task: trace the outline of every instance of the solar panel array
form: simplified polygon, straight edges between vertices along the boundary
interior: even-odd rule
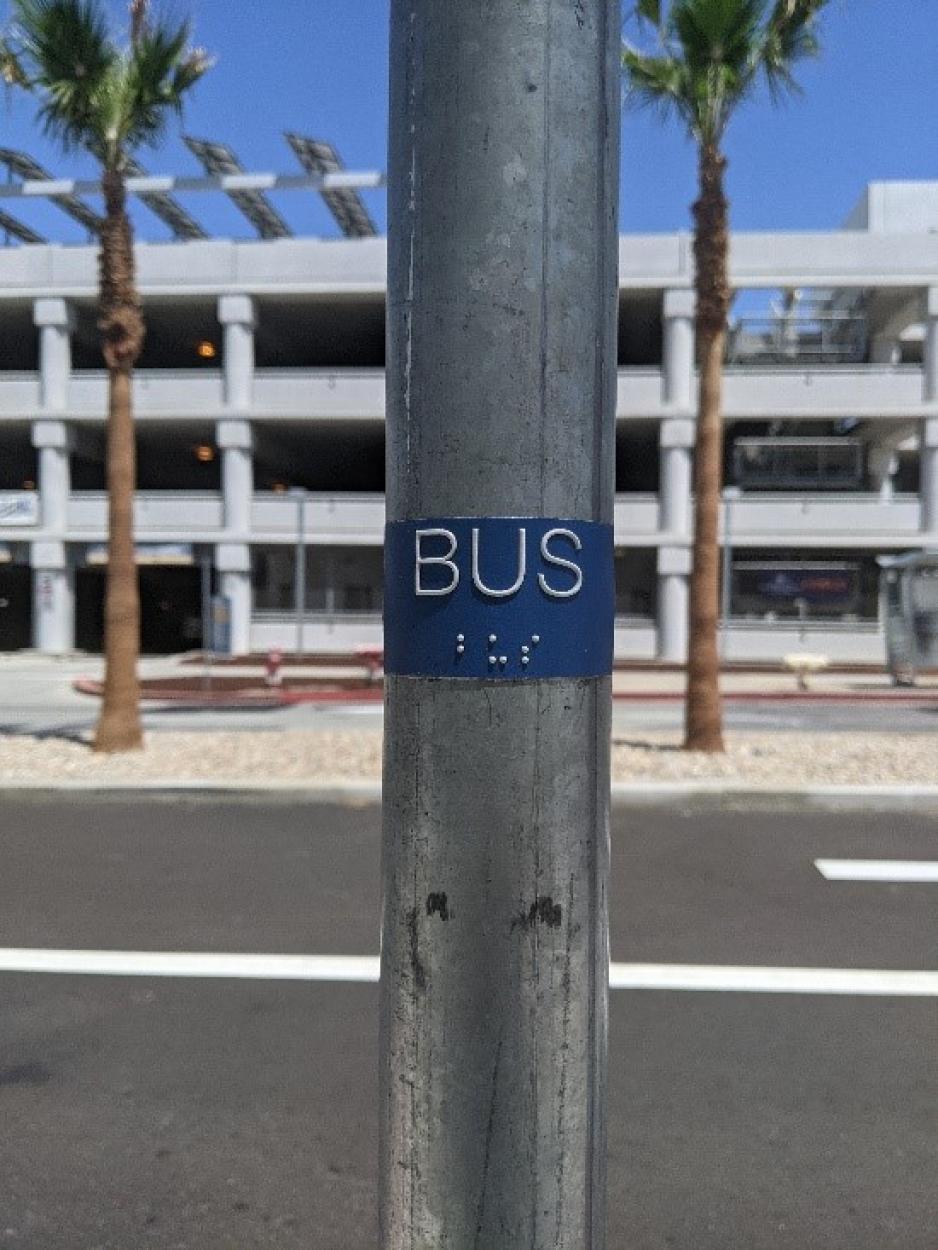
[[[348,187],[332,188],[324,185],[321,191],[322,197],[343,233],[347,237],[375,237],[378,231],[357,190]],[[334,147],[327,142],[308,138],[289,131],[285,136],[301,164],[310,174],[326,176],[344,171],[345,167]]]
[[[170,193],[159,191],[143,191],[137,193],[139,198],[154,214],[168,225],[177,239],[189,240],[206,239],[210,237],[208,233]],[[138,162],[131,158],[127,163],[127,174],[132,177],[147,177],[146,171]]]
[[[206,177],[153,177],[132,157],[127,162],[128,190],[167,225],[175,239],[198,240],[212,237],[171,192],[218,191],[229,197],[263,240],[293,237],[293,231],[266,194],[273,190],[309,190],[319,193],[345,238],[374,238],[379,232],[360,195],[360,187],[380,187],[384,180],[380,172],[348,173],[336,149],[331,143],[290,132],[285,137],[305,173],[286,175],[248,173],[230,145],[187,136],[183,140],[204,169]],[[28,153],[0,147],[0,165],[7,165],[11,181],[0,185],[0,199],[43,198],[50,200],[95,236],[100,234],[104,219],[85,197],[101,195],[99,181],[56,178]],[[47,240],[18,218],[0,208],[0,233],[24,243],[42,243]]]
[[[264,194],[256,190],[234,190],[226,192],[263,239],[273,239],[291,237],[292,231]],[[231,148],[224,144],[184,136],[184,141],[209,174],[217,176],[232,175],[246,172]]]
[[[13,216],[0,209],[0,228],[7,236],[16,238],[23,243],[42,243],[47,242],[44,238]]]
[[[50,193],[48,198],[74,219],[78,221],[92,234],[99,234],[104,220],[84,201],[74,194],[68,192]],[[7,165],[9,170],[25,181],[54,182],[53,176],[28,154],[10,149],[0,148],[0,163]]]

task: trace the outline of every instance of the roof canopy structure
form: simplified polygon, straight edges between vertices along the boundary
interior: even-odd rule
[[[332,144],[289,132],[285,137],[304,170],[303,174],[248,173],[233,150],[227,144],[186,136],[184,142],[204,169],[204,176],[152,176],[135,160],[128,161],[127,190],[168,226],[175,240],[209,239],[211,233],[179,202],[174,192],[214,192],[226,195],[238,207],[261,239],[283,239],[294,233],[267,196],[268,191],[301,190],[319,192],[345,238],[373,237],[379,232],[359,194],[360,189],[384,187],[385,177],[380,171],[348,172]],[[101,187],[97,180],[57,179],[28,153],[0,147],[0,165],[6,165],[10,180],[0,184],[0,201],[47,199],[85,227],[91,237],[99,235],[103,219],[85,198],[100,195]],[[44,243],[46,239],[17,217],[0,206],[0,232],[22,243]]]
[[[99,234],[102,223],[101,217],[77,195],[67,189],[27,153],[10,149],[0,148],[0,163],[5,164],[10,172],[23,180],[23,186],[45,183],[51,184],[46,196],[67,214],[80,223],[92,234]]]
[[[242,189],[228,189],[227,194],[254,227],[261,238],[270,239],[289,237],[293,233],[262,191],[246,187]],[[184,142],[210,175],[221,176],[243,174],[245,169],[230,147],[224,144],[186,136]]]
[[[323,187],[322,196],[343,233],[347,237],[374,237],[378,231],[357,191],[349,187]],[[344,166],[337,152],[331,144],[288,132],[285,137],[302,165],[310,174],[327,176],[342,173]]]
[[[160,219],[170,227],[175,239],[204,239],[209,237],[209,233],[192,217],[176,198],[167,192],[155,190],[139,192],[139,199]],[[143,178],[147,177],[146,171],[135,159],[128,160],[128,172],[132,177]]]

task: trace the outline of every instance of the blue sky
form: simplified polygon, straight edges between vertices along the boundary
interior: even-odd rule
[[[834,0],[823,21],[824,54],[800,72],[805,94],[776,110],[761,96],[743,108],[728,134],[729,182],[734,224],[739,228],[821,229],[839,225],[870,179],[938,179],[938,7],[935,0]],[[387,120],[387,0],[195,0],[172,0],[172,12],[193,14],[196,40],[218,56],[218,65],[195,92],[185,123],[190,133],[230,142],[250,170],[294,172],[294,158],[280,136],[288,128],[333,140],[351,168],[385,168]],[[626,110],[623,120],[621,224],[625,231],[666,231],[688,227],[695,177],[694,152],[676,125],[661,126],[653,116]],[[0,144],[30,150],[56,173],[91,174],[92,163],[60,156],[38,132],[29,102],[17,94],[3,110]],[[293,192],[277,196],[278,205],[298,232],[333,233],[332,221],[312,197]],[[185,202],[215,232],[240,238],[250,233],[245,221],[220,197],[193,196]],[[174,128],[163,149],[142,156],[153,172],[198,172]],[[30,204],[19,214],[51,237],[65,241],[81,238],[80,231],[54,208]],[[165,230],[143,211],[137,216],[142,235],[161,238]],[[375,217],[384,224],[384,195],[378,191],[367,196]],[[115,1],[108,6],[120,18],[125,6]]]

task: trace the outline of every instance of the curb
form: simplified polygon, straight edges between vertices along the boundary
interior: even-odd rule
[[[370,704],[383,702],[384,693],[382,684],[357,688],[325,690],[280,689],[270,690],[261,688],[239,692],[207,692],[198,685],[186,690],[176,688],[163,691],[141,691],[141,703],[158,707],[192,710],[265,710],[307,704]],[[938,704],[938,688],[913,690],[892,690],[860,692],[811,690],[761,690],[723,691],[723,703],[794,703],[890,705],[901,704]],[[683,691],[636,690],[632,691],[612,691],[613,702],[664,703],[683,703],[686,697]],[[79,677],[72,682],[75,692],[92,697],[100,697],[103,689],[101,682]]]
[[[141,704],[173,707],[184,710],[246,710],[250,709],[265,710],[275,709],[283,706],[284,701],[279,693],[271,693],[265,690],[238,692],[207,692],[197,686],[189,690],[171,689],[154,694],[141,690],[140,700]],[[79,678],[73,681],[72,687],[76,693],[100,699],[103,694],[103,684],[93,679]]]
[[[724,691],[721,695],[723,703],[750,703],[754,702],[771,703],[819,703],[884,705],[911,703],[938,704],[938,689],[929,690],[893,692],[893,691],[857,693],[837,691],[800,691],[794,690],[776,691]],[[613,692],[613,701],[664,702],[685,702],[685,692],[668,692],[656,691],[636,692]]]
[[[863,786],[838,785],[782,788],[778,786],[715,781],[666,783],[614,783],[611,788],[612,805],[655,807],[681,802],[700,802],[713,805],[764,803],[872,810],[938,808],[938,785],[912,787],[901,785]],[[97,794],[146,794],[167,797],[195,795],[241,795],[247,797],[300,797],[311,803],[370,806],[381,803],[381,784],[376,781],[350,781],[334,780],[317,783],[298,781],[260,781],[250,778],[213,781],[90,781],[70,780],[39,782],[0,779],[0,792],[46,795],[50,793]]]
[[[381,805],[381,783],[362,781],[341,781],[317,783],[282,781],[263,782],[249,778],[205,781],[197,780],[52,780],[42,783],[29,780],[4,780],[0,777],[0,796],[4,793],[41,797],[52,794],[65,794],[95,796],[140,794],[155,798],[211,797],[278,798],[302,799],[313,804],[360,806]]]

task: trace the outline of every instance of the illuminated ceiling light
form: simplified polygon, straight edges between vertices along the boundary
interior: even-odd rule
[[[205,443],[197,445],[194,450],[195,457],[201,463],[210,463],[214,461],[216,454],[216,449],[212,446]]]
[[[217,358],[217,349],[215,344],[209,340],[202,340],[197,345],[196,350],[199,357],[206,360],[211,360]]]

